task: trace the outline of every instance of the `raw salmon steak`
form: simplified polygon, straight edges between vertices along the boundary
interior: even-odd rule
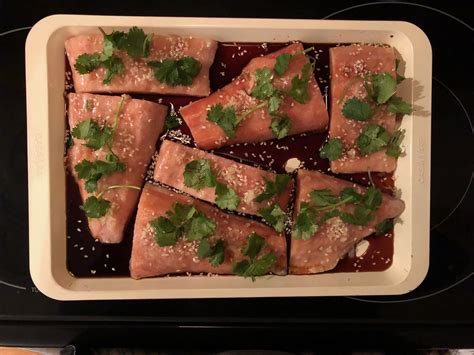
[[[133,59],[123,50],[116,51],[115,55],[122,59],[125,69],[123,75],[115,75],[109,84],[104,84],[105,69],[100,67],[87,74],[79,74],[74,66],[78,57],[82,54],[86,53],[90,54],[103,52],[103,34],[93,34],[89,35],[82,35],[70,38],[65,43],[66,53],[72,70],[75,92],[109,93],[149,93],[198,96],[205,96],[210,95],[209,69],[213,62],[217,46],[217,41],[192,37],[164,36],[153,34],[150,46],[150,54],[145,58]],[[191,85],[187,86],[181,85],[171,86],[157,80],[152,69],[147,63],[151,61],[158,61],[166,59],[178,60],[188,56],[198,60],[201,65],[200,71],[193,79]]]
[[[145,172],[155,150],[156,142],[164,126],[164,120],[168,110],[166,106],[143,100],[133,99],[126,97],[118,118],[117,125],[112,146],[112,150],[125,165],[125,172],[115,172],[110,175],[104,176],[98,180],[96,192],[102,191],[109,186],[118,185],[127,185],[142,186]],[[121,243],[123,236],[124,230],[136,206],[139,196],[139,190],[124,188],[106,191],[102,197],[111,202],[111,207],[103,217],[87,219],[92,236],[104,243]],[[101,125],[112,126],[122,97],[87,94],[76,94],[72,93],[68,95],[69,102],[68,113],[69,125],[71,130],[85,120],[92,119]],[[85,146],[84,140],[74,138],[73,146],[68,149],[67,155],[68,165],[78,184],[83,201],[94,194],[86,192],[84,179],[78,179],[74,166],[83,161],[105,160],[109,151],[107,146],[94,150]]]
[[[208,97],[194,102],[180,109],[180,113],[191,131],[197,145],[202,149],[211,149],[240,142],[259,142],[275,138],[270,127],[272,120],[266,105],[247,115],[237,128],[233,138],[228,137],[221,127],[217,124],[208,120],[208,112],[212,105],[221,104],[224,108],[233,106],[238,116],[247,113],[263,102],[250,95],[255,84],[255,74],[257,69],[266,68],[272,69],[275,65],[277,56],[286,53],[294,56],[290,59],[286,72],[280,77],[274,73],[272,81],[274,87],[284,92],[291,88],[293,78],[301,74],[303,66],[309,62],[308,56],[302,54],[303,48],[302,43],[294,43],[282,49],[265,56],[252,59],[239,76],[226,86],[218,90]],[[280,113],[289,117],[291,121],[291,127],[288,134],[293,135],[309,131],[322,131],[326,129],[329,121],[328,114],[321,93],[312,72],[308,84],[309,100],[304,103],[299,103],[289,96],[284,96],[280,109]]]
[[[340,217],[334,217],[321,224],[316,232],[307,240],[292,238],[290,254],[290,274],[309,274],[320,273],[334,268],[337,264],[357,242],[375,232],[375,226],[384,220],[395,218],[403,212],[405,206],[403,201],[387,194],[382,194],[382,200],[380,206],[375,210],[373,219],[365,225],[356,225],[344,222]],[[297,192],[294,219],[296,220],[301,208],[301,203],[310,201],[310,191],[327,189],[336,195],[346,188],[352,188],[361,195],[368,189],[359,185],[352,183],[314,171],[299,170],[297,178]],[[354,209],[354,204],[347,204],[340,207],[344,212],[353,213]]]
[[[272,273],[280,275],[286,274],[287,262],[285,236],[260,223],[237,216],[228,214],[208,204],[184,195],[175,193],[164,188],[147,183],[144,188],[140,200],[134,230],[132,253],[130,263],[130,272],[132,277],[136,279],[175,273],[199,273],[232,274],[232,264],[245,259],[241,249],[250,234],[255,233],[264,238],[266,243],[260,254],[273,252],[276,257],[276,261],[270,269]],[[198,244],[197,240],[190,241],[182,237],[177,240],[176,244],[160,247],[155,240],[155,232],[151,222],[166,214],[172,208],[175,203],[194,206],[196,210],[213,220],[216,226],[215,231],[208,239],[211,244],[218,239],[223,239],[225,244],[225,254],[223,262],[219,265],[213,266],[207,258],[201,259],[197,256]]]
[[[215,175],[216,175],[217,181],[234,190],[241,201],[235,210],[249,214],[257,215],[260,208],[268,207],[274,203],[278,204],[283,211],[287,210],[292,189],[294,185],[293,180],[289,180],[284,189],[280,194],[271,197],[261,202],[254,201],[265,189],[265,179],[275,182],[277,174],[254,167],[240,163],[197,149],[189,147],[167,140],[162,143],[155,167],[154,174],[155,180],[185,192],[197,198],[210,202],[215,202],[216,198],[215,187],[205,187],[199,190],[186,186],[184,176],[185,166],[190,162],[196,160],[208,160]]]
[[[331,87],[331,103],[329,139],[340,138],[343,143],[343,154],[339,159],[331,161],[330,168],[335,173],[380,172],[393,172],[396,167],[396,158],[386,155],[386,148],[364,156],[358,151],[356,141],[365,126],[372,124],[377,124],[385,128],[388,133],[393,134],[396,129],[396,114],[388,111],[387,104],[373,107],[374,115],[366,121],[359,121],[347,118],[343,115],[342,110],[345,100],[354,97],[364,100],[367,96],[367,92],[364,87],[362,77],[368,74],[375,74],[387,72],[395,79],[396,73],[395,53],[393,47],[377,47],[369,45],[354,44],[356,45],[334,47],[329,49],[330,59]]]

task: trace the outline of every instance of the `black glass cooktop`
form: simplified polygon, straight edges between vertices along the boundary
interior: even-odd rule
[[[98,2],[49,2],[26,5],[0,1],[0,104],[2,108],[0,120],[0,312],[0,344],[15,343],[46,345],[75,343],[179,347],[183,348],[253,347],[315,348],[324,346],[373,348],[396,347],[474,346],[474,240],[473,133],[474,92],[472,85],[474,55],[473,18],[474,8],[471,2],[446,3],[438,9],[427,4],[388,1],[363,3],[353,6],[344,2],[318,3],[314,1],[277,4],[251,2],[198,2],[192,3],[162,2],[125,4]],[[54,13],[76,13],[166,16],[277,17],[409,21],[419,26],[429,36],[433,51],[431,239],[429,274],[420,287],[407,295],[388,297],[358,297],[255,299],[73,302],[60,302],[52,300],[39,293],[30,279],[28,267],[28,229],[27,208],[26,123],[24,72],[24,43],[30,26],[42,17]]]

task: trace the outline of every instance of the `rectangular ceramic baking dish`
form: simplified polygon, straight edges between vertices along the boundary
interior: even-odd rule
[[[28,152],[30,272],[34,282],[41,292],[52,298],[62,300],[191,298],[315,296],[357,295],[390,295],[407,293],[417,287],[425,277],[429,261],[431,82],[432,55],[429,40],[419,28],[406,22],[261,19],[189,18],[54,15],[43,19],[32,28],[26,42],[26,65]],[[396,174],[396,187],[407,205],[395,229],[393,265],[383,272],[345,273],[277,277],[273,276],[261,277],[255,282],[240,277],[230,276],[209,277],[205,276],[154,278],[136,281],[126,277],[112,278],[75,278],[69,274],[66,265],[66,210],[64,153],[65,107],[64,100],[65,74],[64,41],[71,36],[97,31],[99,25],[107,31],[138,26],[155,33],[200,36],[228,42],[283,42],[293,40],[314,43],[378,42],[394,46],[406,63],[404,73],[407,78],[400,87],[400,95],[415,106],[414,114],[404,117],[402,127],[407,131],[404,142],[406,154],[399,159]]]

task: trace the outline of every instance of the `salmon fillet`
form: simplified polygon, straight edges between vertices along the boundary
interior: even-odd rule
[[[218,90],[208,97],[194,102],[180,109],[180,113],[191,131],[197,145],[202,149],[211,149],[236,143],[249,142],[259,142],[275,138],[270,128],[271,118],[266,107],[259,109],[246,117],[237,129],[234,138],[229,138],[217,124],[208,120],[207,115],[209,108],[213,105],[220,103],[225,107],[233,105],[238,114],[261,102],[250,95],[254,85],[255,70],[264,67],[273,68],[276,62],[276,57],[283,53],[292,54],[303,51],[302,43],[294,43],[282,49],[265,56],[252,59],[239,76],[226,86]],[[310,98],[306,103],[301,104],[288,96],[284,98],[280,111],[290,117],[292,125],[288,135],[293,135],[308,131],[321,131],[326,129],[329,121],[328,114],[319,88],[313,75],[311,75],[308,87]],[[276,88],[288,90],[291,86],[292,77],[301,74],[302,68],[310,60],[304,55],[297,55],[291,59],[287,71],[280,77],[274,76],[273,84]]]
[[[132,277],[136,279],[173,273],[182,273],[186,272],[199,273],[232,274],[232,264],[245,258],[242,254],[240,249],[246,242],[247,236],[255,232],[266,240],[266,245],[261,252],[262,254],[272,251],[278,259],[271,269],[272,273],[282,275],[286,274],[287,261],[286,256],[286,241],[284,236],[276,232],[271,228],[260,223],[237,216],[224,213],[217,208],[189,197],[172,192],[164,188],[147,183],[144,188],[140,200],[134,230],[132,253],[130,263],[130,272]],[[172,207],[175,202],[194,206],[197,210],[213,220],[216,224],[215,234],[208,239],[211,244],[220,237],[225,240],[225,258],[223,264],[213,267],[206,258],[202,260],[197,256],[198,241],[190,241],[180,238],[175,245],[162,247],[156,243],[153,229],[149,222],[167,213]]]
[[[216,198],[215,187],[206,187],[200,190],[188,187],[184,183],[184,179],[183,174],[187,163],[194,160],[206,159],[210,161],[212,169],[217,177],[217,181],[233,189],[240,199],[240,202],[236,210],[242,212],[249,214],[257,215],[260,208],[268,207],[274,203],[277,203],[283,211],[287,210],[291,194],[294,184],[293,179],[288,183],[284,191],[280,194],[258,203],[254,199],[265,190],[265,178],[272,181],[275,181],[277,174],[247,165],[236,162],[198,149],[192,148],[167,140],[162,143],[156,163],[154,173],[154,179],[177,189],[185,192],[197,198],[210,202],[214,202]]]
[[[340,217],[334,217],[324,222],[309,240],[291,238],[290,265],[290,274],[311,274],[318,273],[333,269],[341,259],[345,256],[352,246],[362,239],[375,232],[375,226],[385,219],[391,219],[400,215],[405,208],[404,201],[383,193],[381,206],[374,212],[374,219],[365,226],[359,226],[343,222]],[[310,201],[309,194],[312,190],[329,189],[333,194],[338,194],[345,188],[352,188],[359,193],[363,193],[367,190],[362,186],[317,172],[299,169],[297,179],[297,195],[294,216],[295,220],[300,210],[301,203]],[[348,205],[341,209],[346,212],[353,212],[353,206]]]
[[[123,75],[115,75],[109,85],[102,83],[105,73],[105,69],[101,67],[88,74],[80,75],[74,67],[77,57],[84,53],[93,53],[102,52],[103,44],[103,34],[93,34],[91,35],[82,35],[70,38],[65,43],[66,52],[73,75],[75,92],[114,93],[150,93],[197,96],[206,96],[210,94],[209,69],[213,62],[215,53],[217,49],[217,42],[213,40],[190,37],[168,36],[153,35],[150,47],[150,54],[147,58],[134,59],[130,57],[123,51],[116,51],[116,55],[122,59],[125,69]],[[200,72],[193,80],[192,85],[188,86],[170,86],[160,82],[154,76],[153,70],[146,63],[150,61],[157,61],[165,59],[179,59],[186,56],[190,56],[199,61],[202,66]]]
[[[164,125],[164,120],[168,110],[166,106],[147,101],[127,98],[124,103],[119,118],[112,149],[126,167],[125,172],[116,172],[108,176],[104,176],[98,181],[97,192],[103,191],[107,186],[127,184],[142,187],[145,171],[155,150],[155,145]],[[103,197],[112,203],[106,215],[100,218],[88,219],[89,226],[92,236],[104,243],[121,243],[123,236],[124,230],[138,201],[139,191],[125,188],[106,191]],[[69,102],[68,117],[71,130],[82,121],[92,118],[102,124],[113,125],[114,115],[119,105],[120,97],[88,94],[76,94],[72,93],[68,95]],[[69,168],[78,183],[81,196],[84,202],[91,194],[86,191],[84,179],[78,180],[74,167],[83,160],[95,161],[96,159],[105,160],[108,149],[103,147],[95,151],[83,145],[84,141],[80,139],[74,139],[74,145],[67,151],[67,157]]]
[[[377,172],[393,172],[396,167],[396,158],[386,155],[386,148],[365,156],[358,155],[356,140],[364,127],[370,124],[377,124],[383,127],[392,135],[396,129],[396,114],[388,111],[386,104],[374,108],[374,115],[366,121],[356,121],[345,117],[342,112],[344,98],[356,97],[362,99],[367,98],[367,93],[363,85],[363,81],[357,79],[368,73],[376,74],[388,71],[395,78],[396,74],[395,61],[395,53],[393,47],[379,47],[355,44],[357,45],[343,46],[330,48],[331,94],[331,118],[329,132],[329,139],[340,138],[343,143],[343,155],[338,159],[330,162],[331,171],[335,173],[352,173],[372,171]]]

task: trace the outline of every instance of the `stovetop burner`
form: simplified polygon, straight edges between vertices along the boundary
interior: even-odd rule
[[[425,5],[387,1],[382,3],[367,3],[340,10],[324,17],[333,19],[388,20],[405,20],[416,24],[427,33],[433,48],[432,165],[430,268],[427,278],[419,288],[407,295],[390,297],[338,298],[253,300],[137,301],[110,302],[106,308],[102,302],[61,303],[48,299],[37,292],[30,278],[28,268],[27,183],[25,97],[23,60],[26,31],[21,30],[0,36],[2,51],[0,58],[0,73],[3,81],[10,84],[0,86],[0,102],[2,109],[0,151],[0,219],[0,311],[1,317],[62,317],[85,315],[92,317],[119,316],[142,317],[206,317],[210,314],[226,316],[238,314],[256,318],[275,317],[274,309],[279,309],[278,316],[283,323],[287,319],[317,317],[347,318],[354,317],[392,320],[405,319],[466,319],[466,305],[457,305],[456,292],[462,295],[467,286],[472,291],[474,245],[472,220],[474,161],[472,155],[474,146],[472,121],[469,116],[473,111],[473,91],[467,77],[474,61],[472,47],[473,42],[472,27],[451,15]],[[443,308],[427,299],[446,294],[445,290],[452,290],[452,307]],[[374,303],[405,303],[398,311],[382,308],[365,308],[364,304],[352,300]],[[99,13],[108,13],[106,9],[95,9]],[[423,302],[421,308],[419,303],[409,302],[417,300]],[[151,16],[168,14],[146,13]],[[317,18],[323,13],[313,13]]]

